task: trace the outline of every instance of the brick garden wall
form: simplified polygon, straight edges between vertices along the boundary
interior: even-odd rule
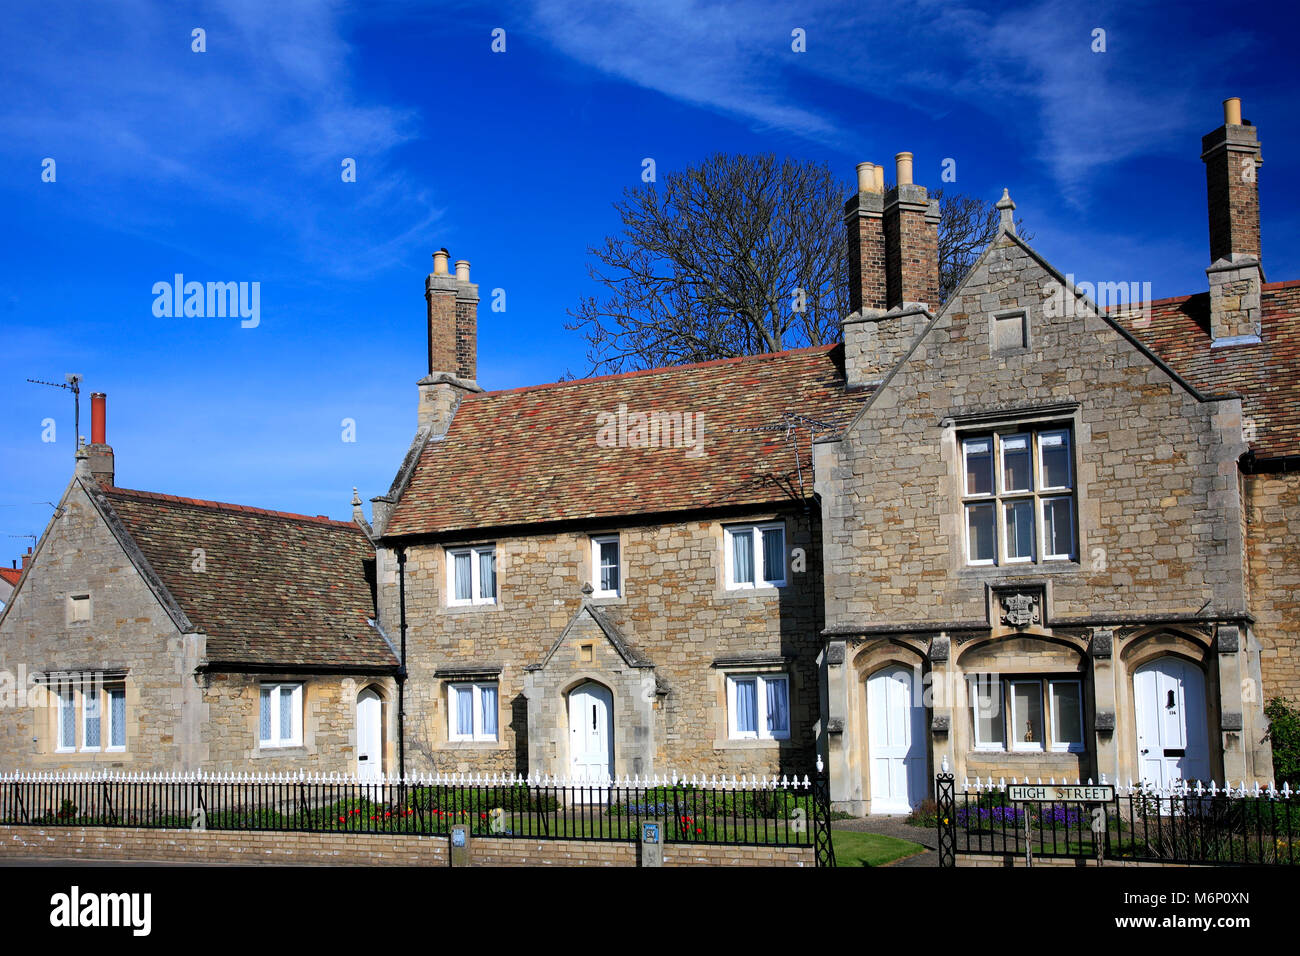
[[[0,862],[15,859],[75,860],[304,865],[449,866],[447,836],[399,836],[368,834],[320,834],[273,832],[231,832],[92,827],[53,828],[0,826]],[[472,838],[469,846],[473,866],[636,866],[638,849],[635,844],[576,841]],[[664,866],[815,866],[815,851],[810,847],[666,846],[664,852]]]

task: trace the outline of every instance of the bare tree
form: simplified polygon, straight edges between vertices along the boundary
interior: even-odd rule
[[[842,202],[852,187],[836,178],[825,164],[757,156],[716,154],[700,164],[666,175],[662,184],[628,189],[616,206],[623,232],[588,250],[594,261],[588,272],[607,294],[582,299],[565,328],[584,332],[593,374],[681,364],[839,341],[841,319],[848,313],[849,285]],[[991,203],[936,191],[943,216],[939,228],[941,300],[955,287],[979,250],[996,234],[998,216]]]

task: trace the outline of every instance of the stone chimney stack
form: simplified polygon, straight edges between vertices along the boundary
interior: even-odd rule
[[[420,427],[431,426],[435,437],[445,435],[461,397],[468,392],[482,391],[476,383],[476,355],[478,288],[470,279],[470,263],[466,260],[456,261],[454,275],[448,271],[449,253],[443,249],[434,253],[434,270],[426,279],[428,354],[428,375],[418,382],[420,395],[418,420]]]
[[[883,167],[867,163],[858,165],[858,193],[845,203],[845,221],[848,232],[851,314],[843,320],[846,381],[851,388],[879,383],[921,333],[929,318],[926,309],[938,309],[938,203],[929,199],[926,188],[912,183],[912,153],[896,154],[896,188],[884,193]]]
[[[106,393],[97,392],[91,394],[92,412],[92,422],[91,443],[86,449],[88,457],[88,467],[91,478],[107,486],[113,486],[115,478],[114,450],[106,443]]]
[[[1262,331],[1261,295],[1264,278],[1260,258],[1261,249],[1257,170],[1263,163],[1256,128],[1242,118],[1239,98],[1223,100],[1224,124],[1202,138],[1202,159],[1206,167],[1211,266],[1207,269],[1210,291],[1211,334],[1214,348],[1259,342]]]

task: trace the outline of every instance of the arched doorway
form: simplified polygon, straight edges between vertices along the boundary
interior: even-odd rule
[[[374,688],[368,686],[358,694],[356,705],[357,760],[356,773],[360,780],[377,780],[383,777],[383,724],[382,720],[383,706],[382,698]]]
[[[926,736],[924,703],[916,692],[916,676],[914,670],[901,665],[891,665],[874,672],[867,680],[871,813],[907,813],[924,799],[928,791],[926,784]]]
[[[1179,780],[1209,780],[1210,773],[1204,674],[1199,667],[1188,660],[1171,655],[1160,657],[1141,666],[1135,671],[1133,680],[1139,771],[1142,780],[1164,788]]]

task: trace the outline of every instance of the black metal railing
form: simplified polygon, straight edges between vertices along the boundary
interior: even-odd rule
[[[40,773],[0,775],[0,825],[91,826],[429,835],[447,834],[457,824],[482,837],[616,841],[638,840],[641,822],[660,821],[664,843],[814,847],[820,863],[834,864],[829,829],[829,790],[824,777],[683,777],[625,778],[596,783],[543,777],[530,778],[495,775],[446,775],[374,780],[311,774],[104,774]]]
[[[1106,860],[1193,865],[1300,865],[1300,799],[1288,788],[1175,784],[1164,789],[1140,785],[1115,788],[1114,799],[1100,803],[1065,800],[1012,801],[1005,783],[956,786],[951,774],[936,777],[936,799],[941,865],[953,866],[955,855],[1011,857],[1032,863],[1034,858],[1064,858],[1101,862]]]

